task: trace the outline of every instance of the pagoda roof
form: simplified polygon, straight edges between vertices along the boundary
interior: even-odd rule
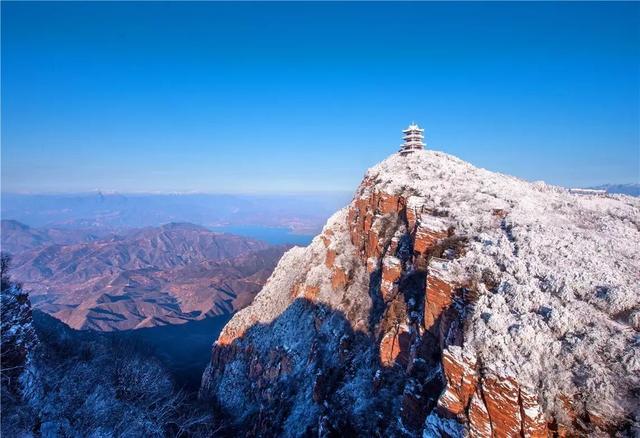
[[[425,130],[421,128],[416,124],[412,124],[407,127],[407,128],[403,130],[403,134],[404,133],[412,131],[417,131],[422,132]]]

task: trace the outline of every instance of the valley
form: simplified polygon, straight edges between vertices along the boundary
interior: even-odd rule
[[[230,234],[213,232],[194,224],[178,223],[119,232],[89,232],[82,230],[32,228],[14,221],[2,221],[2,248],[12,255],[12,275],[29,293],[34,306],[64,322],[73,328],[104,331],[125,330],[176,324],[232,313],[249,304],[264,283],[287,246],[271,245],[262,241]]]

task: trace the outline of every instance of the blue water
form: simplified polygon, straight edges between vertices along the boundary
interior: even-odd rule
[[[233,226],[211,227],[212,231],[228,233],[239,235],[261,240],[271,244],[290,244],[302,246],[308,245],[315,235],[297,234],[293,234],[290,229],[285,228],[244,225],[242,226]]]

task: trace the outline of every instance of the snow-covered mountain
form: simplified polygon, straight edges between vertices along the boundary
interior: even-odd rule
[[[591,188],[599,190],[604,190],[610,194],[623,194],[631,196],[640,196],[640,183],[628,183],[626,184],[605,184],[593,187]]]
[[[567,190],[487,171],[440,152],[418,151],[404,155],[396,154],[369,170],[349,206],[337,212],[308,247],[289,249],[253,303],[232,318],[213,347],[211,363],[203,377],[201,395],[226,411],[244,434],[264,436],[462,436],[529,437],[631,433],[638,427],[640,374],[640,287],[640,199],[619,195],[596,196],[571,194]]]

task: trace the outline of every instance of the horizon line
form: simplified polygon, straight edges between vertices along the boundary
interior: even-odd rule
[[[354,190],[342,189],[344,190],[328,190],[276,191],[248,191],[244,192],[206,191],[126,191],[104,190],[97,189],[86,191],[0,191],[0,196],[14,195],[21,196],[71,196],[90,195],[113,196],[141,196],[145,195],[166,196],[182,196],[199,195],[222,196],[266,196],[273,195],[286,196],[303,195],[326,194],[338,194],[353,193]]]
[[[87,196],[91,195],[106,196],[195,196],[199,195],[212,196],[287,196],[343,194],[353,194],[354,190],[345,189],[337,190],[305,190],[297,191],[293,190],[283,191],[247,191],[243,192],[207,191],[128,191],[106,190],[95,189],[86,191],[0,191],[0,197],[9,196]],[[592,184],[581,186],[568,186],[557,184],[550,184],[545,181],[541,181],[546,184],[569,189],[577,188],[586,189],[613,186],[636,186],[640,185],[640,181],[614,182],[610,182],[599,184]],[[532,183],[539,181],[522,180]]]

